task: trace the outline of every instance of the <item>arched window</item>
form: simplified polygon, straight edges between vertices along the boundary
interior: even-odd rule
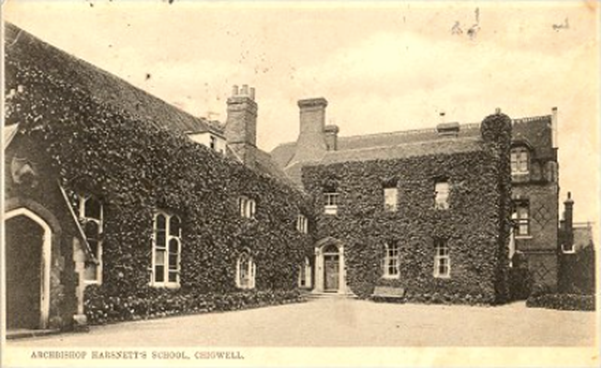
[[[243,289],[251,289],[255,287],[255,280],[256,266],[250,253],[247,249],[240,254],[240,255],[237,261],[236,284],[237,287]]]
[[[155,215],[152,263],[152,272],[151,285],[158,287],[179,287],[180,283],[180,265],[181,243],[181,221],[179,217],[163,211],[157,211]]]
[[[382,263],[383,277],[388,278],[398,278],[400,274],[399,259],[399,247],[398,242],[389,242],[385,243],[384,256],[383,254]]]
[[[79,219],[88,244],[94,257],[98,262],[98,264],[91,263],[86,265],[84,273],[84,278],[87,283],[96,283],[100,284],[102,281],[102,243],[103,221],[103,208],[102,204],[96,197],[89,195],[79,195]]]
[[[521,175],[529,173],[529,150],[525,147],[515,147],[511,149],[511,171],[512,175]]]

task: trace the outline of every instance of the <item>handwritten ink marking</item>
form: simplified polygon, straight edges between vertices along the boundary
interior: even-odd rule
[[[569,19],[566,17],[563,23],[557,24],[553,24],[552,27],[556,32],[558,32],[562,29],[569,29]]]
[[[451,30],[451,33],[454,34],[462,34],[463,32],[462,28],[461,30],[460,22],[458,21],[457,20]]]
[[[472,25],[466,32],[467,36],[472,40],[475,38],[480,29],[480,13],[479,8],[476,8],[474,12],[475,16],[475,24]],[[459,35],[463,34],[463,30],[459,21],[455,21],[455,23],[451,29],[451,33],[454,35]]]

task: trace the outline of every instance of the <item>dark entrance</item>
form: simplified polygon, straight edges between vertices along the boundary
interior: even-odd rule
[[[339,286],[339,257],[338,248],[334,245],[329,245],[324,251],[324,292],[338,292]]]
[[[33,329],[40,328],[41,306],[42,264],[42,253],[44,238],[44,229],[38,224],[23,214],[9,219],[5,222],[6,228],[6,284],[7,294],[6,305],[7,329]]]

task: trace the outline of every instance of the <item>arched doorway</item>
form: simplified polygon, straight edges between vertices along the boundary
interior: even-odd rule
[[[345,294],[347,292],[346,281],[346,275],[344,263],[344,248],[343,243],[333,238],[326,238],[317,243],[315,249],[316,255],[315,280],[314,291],[320,293],[324,292],[331,293]]]
[[[34,213],[24,208],[20,208],[9,212],[5,215],[6,247],[6,317],[8,329],[31,329],[46,328],[49,310],[50,264],[50,252],[52,233],[47,223]]]

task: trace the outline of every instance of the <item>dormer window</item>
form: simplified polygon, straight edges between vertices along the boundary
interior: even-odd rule
[[[335,192],[327,192],[325,193],[324,194],[324,203],[325,201],[324,209],[324,213],[328,215],[336,215],[338,210],[339,193]]]
[[[238,199],[238,204],[240,216],[244,218],[255,219],[256,204],[254,200],[243,196]]]
[[[529,170],[529,150],[525,147],[515,147],[511,149],[511,175],[523,175],[528,174]]]
[[[209,145],[212,150],[216,151],[217,149],[217,138],[215,136],[211,135],[210,136],[210,140]]]

